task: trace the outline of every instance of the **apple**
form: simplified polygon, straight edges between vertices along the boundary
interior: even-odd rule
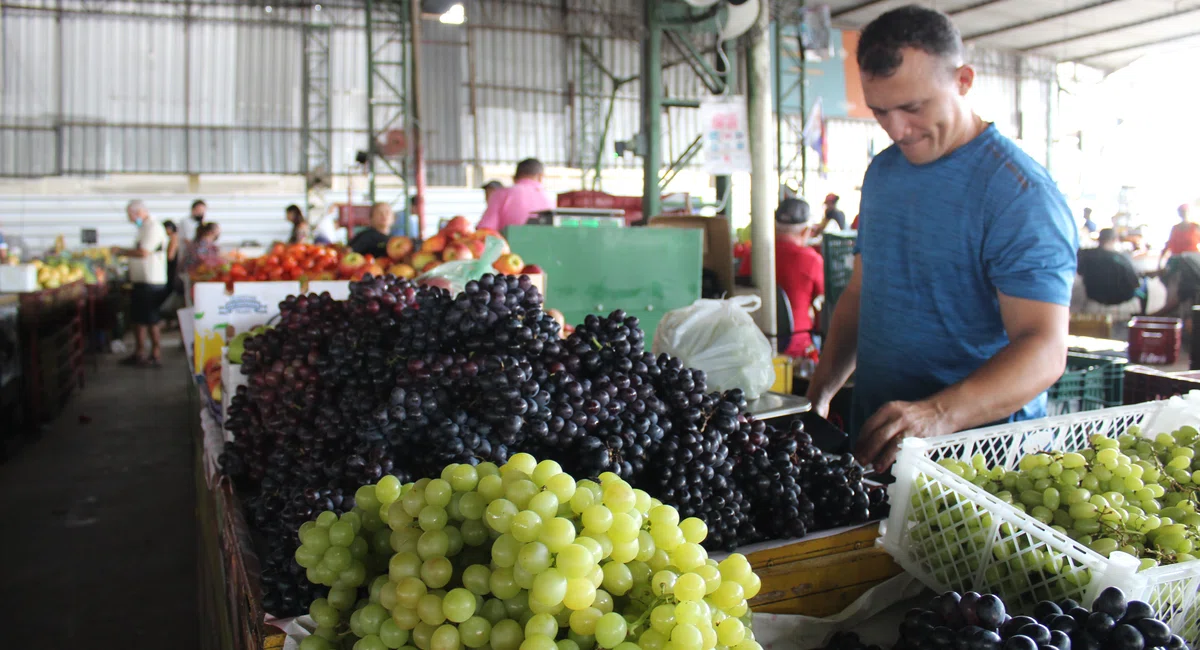
[[[366,258],[361,254],[352,251],[346,254],[339,262],[339,272],[346,274],[351,274],[368,263]]]
[[[389,239],[386,246],[386,251],[389,258],[395,262],[399,262],[405,259],[412,252],[414,247],[411,239],[404,236],[394,236]]]
[[[465,216],[458,215],[452,218],[442,230],[440,234],[446,235],[448,239],[454,240],[472,233],[473,229],[471,224]]]
[[[448,244],[443,252],[442,258],[444,261],[465,260],[475,259],[475,256],[470,248],[463,242],[456,241]]]
[[[421,268],[421,274],[427,273],[434,269],[442,264],[442,262],[437,260],[433,260]]]
[[[508,242],[502,237],[497,234],[486,234],[482,235],[478,232],[471,237],[484,243],[485,246],[488,242],[488,238],[493,238],[499,241],[501,245],[501,254],[507,254],[511,252]]]
[[[411,266],[415,269],[422,269],[431,262],[437,261],[437,255],[431,252],[422,251],[414,253],[411,260]]]
[[[459,240],[459,242],[467,246],[475,258],[481,257],[484,251],[485,245],[484,241],[471,235],[470,237]]]
[[[525,265],[522,259],[517,254],[509,253],[501,256],[493,265],[494,269],[503,274],[515,274],[521,272]]]
[[[539,266],[535,265],[525,265],[520,271],[521,274],[528,275],[533,275],[545,273]]]
[[[399,278],[408,279],[412,279],[416,274],[415,269],[410,265],[402,263],[398,263],[391,266],[387,269],[387,273]]]
[[[498,231],[488,228],[481,228],[476,230],[474,234],[481,239],[489,236],[503,239]]]
[[[369,274],[376,278],[381,277],[386,273],[383,267],[376,263],[373,263],[366,266],[364,270],[364,274]]]
[[[422,242],[420,250],[424,252],[435,253],[435,254],[440,253],[444,250],[448,242],[447,237],[441,233],[439,233]]]

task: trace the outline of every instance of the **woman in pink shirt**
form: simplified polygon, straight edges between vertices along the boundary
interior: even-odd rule
[[[530,158],[520,162],[515,173],[513,186],[494,190],[488,199],[488,205],[476,228],[487,228],[501,232],[509,225],[524,225],[533,213],[555,208],[554,203],[543,188],[544,167],[540,161]]]

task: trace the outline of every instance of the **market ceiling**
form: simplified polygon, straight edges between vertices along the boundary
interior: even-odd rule
[[[943,10],[954,19],[968,44],[1022,52],[1065,61],[1075,61],[1106,70],[1118,69],[1152,52],[1200,46],[1200,0],[932,0],[917,3]],[[859,28],[886,10],[914,2],[910,0],[829,0],[835,27]]]

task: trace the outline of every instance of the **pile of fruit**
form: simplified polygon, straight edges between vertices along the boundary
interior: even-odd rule
[[[1156,619],[1152,608],[1144,602],[1127,600],[1123,592],[1113,586],[1101,591],[1090,611],[1072,600],[1039,602],[1032,611],[1033,616],[1008,616],[1004,602],[997,595],[948,592],[933,599],[928,607],[909,610],[900,626],[898,642],[893,646],[894,650],[947,650],[958,648],[977,650],[1184,650],[1189,647],[1183,638],[1173,634],[1163,621]],[[825,650],[878,650],[878,646],[865,646],[854,632],[839,632],[831,638]]]
[[[1118,550],[1141,560],[1140,570],[1196,559],[1200,535],[1200,459],[1196,458],[1200,432],[1189,426],[1147,439],[1136,426],[1117,438],[1092,435],[1088,447],[1077,452],[1032,453],[1020,459],[1014,471],[989,466],[981,454],[966,462],[947,458],[938,461],[939,465],[1105,558]],[[915,557],[928,559],[935,577],[948,585],[962,585],[961,576],[974,574],[986,563],[984,587],[1030,605],[1035,589],[1058,598],[1081,594],[1092,578],[1090,569],[1071,558],[1053,550],[1007,521],[999,524],[1000,539],[993,542],[993,515],[948,487],[919,474],[911,501],[916,524],[909,532]]]
[[[294,554],[310,581],[329,588],[327,596],[312,600],[308,610],[318,629],[301,643],[300,650],[417,648],[572,649],[599,647],[625,650],[662,647],[761,650],[749,627],[748,602],[762,586],[745,557],[735,553],[719,563],[709,558],[701,544],[707,533],[704,523],[694,518],[681,520],[678,512],[611,473],[577,482],[555,462],[517,453],[504,464],[448,464],[437,477],[403,485],[394,475],[356,490],[354,509],[339,515],[328,510],[299,528],[300,545]]]
[[[809,532],[864,521],[884,513],[881,491],[869,497],[852,456],[822,454],[799,423],[779,432],[748,413],[742,392],[709,393],[703,372],[687,368],[676,358],[647,354],[638,321],[618,310],[606,317],[590,316],[563,340],[558,322],[543,310],[541,296],[526,276],[485,275],[458,295],[391,276],[366,278],[352,285],[348,301],[312,294],[284,300],[277,327],[245,340],[242,369],[248,381],[233,397],[225,425],[232,435],[221,461],[247,506],[248,519],[267,545],[261,551],[266,611],[281,616],[295,614],[314,597],[303,568],[295,563],[296,529],[325,509],[341,513],[353,507],[356,489],[392,474],[402,483],[437,477],[448,464],[502,463],[521,451],[556,462],[573,477],[592,478],[608,472],[707,525],[706,548],[728,550],[755,540],[797,538]]]
[[[51,289],[82,280],[93,284],[97,282],[97,278],[88,265],[79,261],[70,261],[63,259],[49,259],[45,261],[35,260],[30,263],[37,269],[37,281],[41,289]]]
[[[499,233],[490,229],[475,230],[465,216],[455,216],[436,234],[414,248],[414,242],[406,237],[392,237],[387,244],[387,253],[391,263],[386,272],[401,278],[411,278],[418,274],[429,272],[444,262],[477,259],[483,255],[488,238],[495,238],[501,244],[503,253],[493,266],[497,272],[504,274],[533,274],[542,272],[539,267],[524,264],[521,258],[510,250],[507,243]]]
[[[267,254],[260,257],[225,263],[218,267],[202,265],[191,271],[192,282],[223,282],[227,284],[251,281],[307,281],[349,279],[365,274],[373,262],[340,246],[304,244],[288,244],[276,243]]]

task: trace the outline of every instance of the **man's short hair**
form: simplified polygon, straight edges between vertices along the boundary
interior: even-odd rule
[[[1117,240],[1117,236],[1115,230],[1111,228],[1106,228],[1099,231],[1097,239],[1098,244],[1102,246]]]
[[[787,198],[780,203],[775,212],[775,219],[777,223],[787,225],[802,225],[808,222],[810,218],[810,208],[805,200],[797,198]]]
[[[203,206],[204,207],[208,207],[205,201],[201,199],[197,199],[192,203],[191,208],[193,211],[197,207]]]
[[[884,13],[867,25],[861,32],[856,55],[858,65],[863,74],[876,77],[889,77],[900,67],[903,58],[901,50],[905,48],[916,49],[947,60],[953,68],[961,65],[964,57],[964,47],[960,32],[947,15],[938,11],[915,5],[908,5]]]
[[[127,205],[126,212],[142,212],[146,211],[146,207],[143,201],[139,199],[135,199],[130,201]]]
[[[494,190],[503,188],[503,184],[497,180],[490,180],[482,186],[485,191]]]
[[[544,174],[544,165],[538,160],[533,158],[529,158],[519,162],[516,171],[514,178],[518,179],[536,177]]]

